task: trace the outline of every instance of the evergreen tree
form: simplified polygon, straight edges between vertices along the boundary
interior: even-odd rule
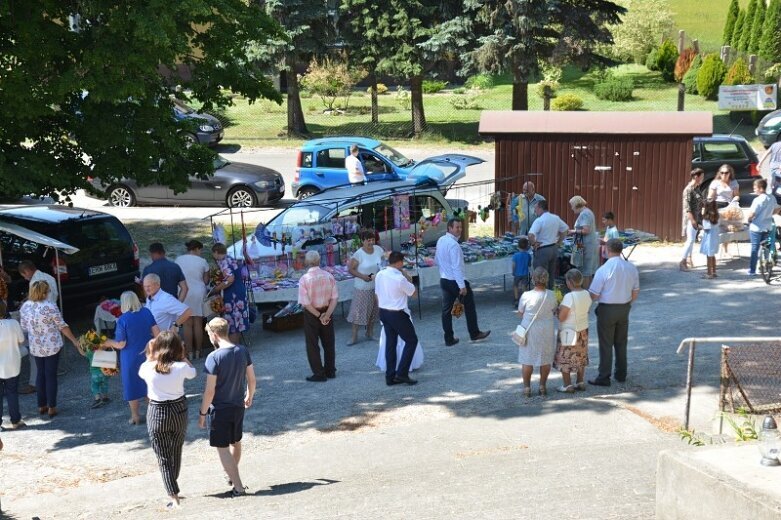
[[[766,9],[765,0],[757,0],[757,4],[751,30],[749,46],[746,50],[752,54],[756,54],[759,50],[763,31],[763,26],[766,15]]]
[[[731,42],[731,47],[736,50],[739,50],[740,41],[743,33],[743,29],[745,22],[745,17],[746,13],[744,9],[740,9],[734,28],[734,30],[730,40]]]
[[[743,26],[741,31],[740,38],[737,48],[741,51],[748,51],[751,40],[753,22],[755,13],[757,9],[757,0],[750,0],[747,8]]]
[[[722,39],[724,45],[731,45],[732,37],[735,25],[740,12],[739,4],[738,0],[732,0],[729,6]]]
[[[763,26],[763,33],[759,49],[759,55],[766,60],[773,63],[781,62],[781,0],[771,0],[770,4],[768,8]]]

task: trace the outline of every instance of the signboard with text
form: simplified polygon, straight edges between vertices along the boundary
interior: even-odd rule
[[[761,110],[775,110],[777,107],[777,85],[773,84],[768,85],[756,84],[751,85],[719,86],[718,107],[722,110],[740,111]]]

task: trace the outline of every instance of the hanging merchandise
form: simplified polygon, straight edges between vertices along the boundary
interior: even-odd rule
[[[254,263],[248,249],[247,236],[243,213],[242,211],[240,214],[242,230],[242,252],[246,266],[254,266]]]
[[[403,195],[394,195],[392,198],[394,229],[405,230],[410,228],[410,196],[405,194]]]
[[[271,236],[266,227],[263,223],[259,223],[255,231],[254,235],[260,243],[262,245],[268,247],[272,246]]]
[[[491,195],[490,204],[495,212],[496,211],[504,209],[504,203],[501,196],[501,193],[498,191]]]
[[[484,209],[482,206],[478,205],[478,209],[479,215],[482,221],[485,222],[487,221],[489,214],[489,212],[490,206],[486,206]]]
[[[218,243],[225,244],[227,239],[227,235],[223,225],[219,224],[212,223],[212,238],[214,243]]]

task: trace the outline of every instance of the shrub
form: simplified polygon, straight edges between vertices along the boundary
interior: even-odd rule
[[[753,83],[753,77],[749,71],[747,63],[741,58],[738,58],[733,64],[728,71],[723,84],[726,85],[745,85]]]
[[[674,75],[675,67],[678,57],[677,47],[669,40],[665,40],[656,50],[648,54],[647,67],[651,61],[649,68],[650,70],[659,71],[665,81],[674,81]]]
[[[781,63],[775,63],[764,71],[763,78],[765,83],[776,83],[781,76]]]
[[[299,90],[299,97],[303,99],[307,99],[312,98],[313,95],[311,91],[303,89],[305,90]]]
[[[705,58],[697,74],[697,89],[699,94],[707,99],[717,99],[718,88],[721,84],[727,72],[726,67],[718,55],[712,54],[708,54]]]
[[[595,85],[594,90],[596,97],[603,100],[616,101],[630,101],[632,98],[632,93],[634,86],[632,79],[627,77],[610,77],[605,81]]]
[[[455,94],[464,94],[467,90],[467,89],[463,87],[454,88],[452,92]]]
[[[545,97],[546,89],[548,91],[551,98],[556,97],[556,92],[559,88],[562,75],[562,69],[558,67],[547,66],[543,66],[543,79],[536,85],[535,90],[538,97],[544,99]]]
[[[552,101],[551,106],[552,110],[559,111],[577,111],[583,109],[583,100],[577,95],[569,93],[566,93],[559,96]]]
[[[652,49],[647,55],[645,65],[649,70],[654,71],[658,71],[658,49]]]
[[[433,94],[439,92],[444,89],[447,85],[447,81],[431,80],[424,80],[422,83],[422,89],[423,93],[429,94]]]
[[[464,86],[468,89],[474,89],[487,90],[493,88],[494,84],[494,80],[492,76],[488,74],[484,73],[469,77],[466,81]]]
[[[381,83],[377,83],[377,93],[378,95],[382,95],[387,94],[388,90],[388,88],[385,84]],[[367,93],[371,95],[371,86],[367,88]]]
[[[674,74],[674,78],[676,82],[682,82],[685,75],[688,71],[697,54],[692,48],[686,48],[678,57],[675,65]]]
[[[700,55],[696,55],[684,77],[683,82],[686,88],[686,92],[690,94],[698,94],[697,87],[697,76],[698,72],[701,67],[702,63],[702,59]]]
[[[607,47],[610,54],[623,61],[633,60],[637,63],[642,63],[649,53],[663,37],[668,37],[672,34],[674,25],[672,13],[667,0],[644,0],[628,2],[624,1],[616,2],[628,8],[626,14],[622,16],[622,22],[616,25],[610,25],[609,29],[613,37],[614,45]]]
[[[409,110],[411,107],[411,96],[410,92],[406,90],[401,86],[399,85],[396,92],[395,97],[398,104],[405,110]]]
[[[365,74],[364,72],[350,69],[346,62],[332,61],[326,57],[322,64],[315,59],[311,62],[307,71],[301,78],[301,86],[306,90],[320,97],[327,110],[333,110],[337,97],[349,97],[353,87]]]
[[[451,105],[457,110],[468,110],[466,109],[474,110],[479,109],[478,103],[479,91],[480,90],[472,88],[473,89],[468,89],[462,94],[453,94],[448,100]]]

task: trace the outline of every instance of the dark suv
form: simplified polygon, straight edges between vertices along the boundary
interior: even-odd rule
[[[716,134],[708,137],[694,137],[693,144],[692,168],[702,168],[705,172],[705,179],[702,185],[702,190],[707,190],[717,171],[724,164],[730,164],[735,169],[735,176],[740,188],[741,205],[753,197],[753,181],[761,176],[758,167],[758,156],[743,136]]]
[[[12,277],[10,301],[19,301],[27,291],[27,283],[18,272],[18,264],[26,259],[35,263],[39,269],[56,277],[58,272],[61,282],[63,299],[67,301],[95,299],[102,296],[118,296],[122,291],[132,289],[139,274],[139,262],[138,249],[124,225],[116,217],[97,211],[53,205],[20,207],[0,210],[0,243],[4,268]],[[61,241],[80,250],[72,254],[59,253],[59,264],[54,250],[1,228],[4,223],[16,225]]]

